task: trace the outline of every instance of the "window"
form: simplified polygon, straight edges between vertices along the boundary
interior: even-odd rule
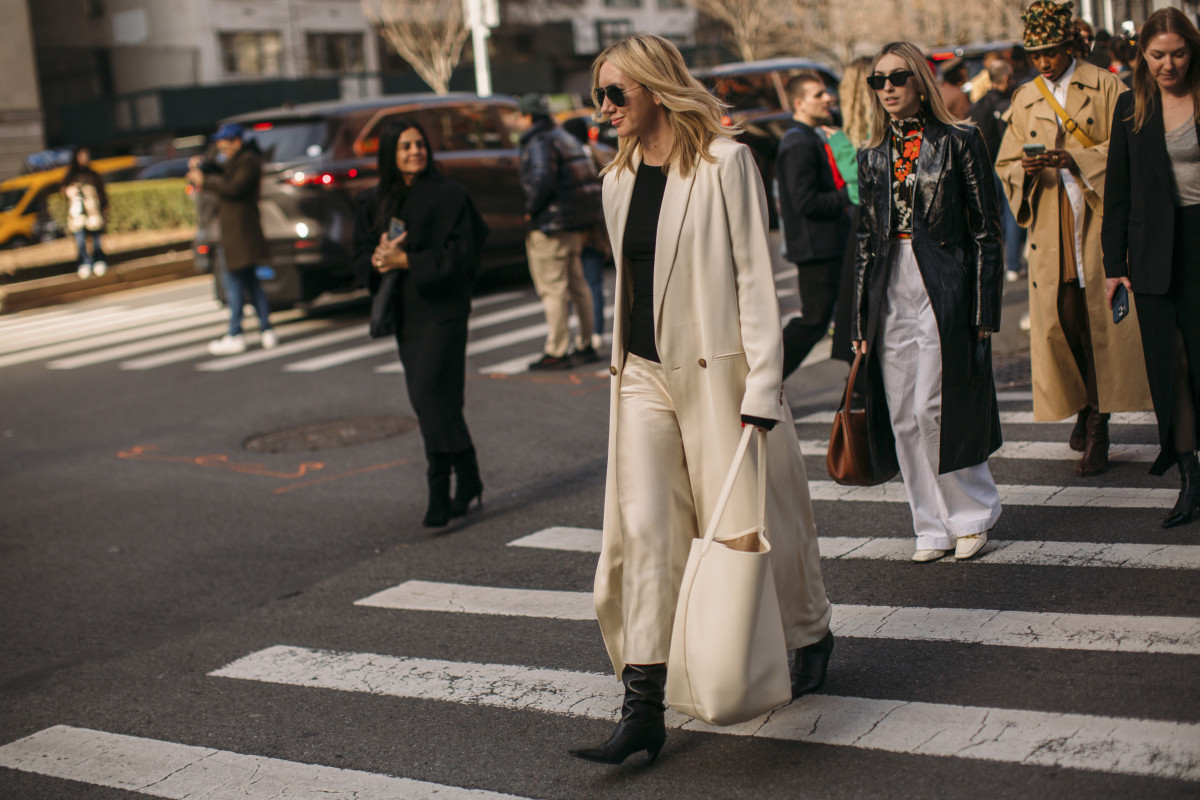
[[[282,46],[280,32],[226,32],[219,35],[223,66],[226,73],[241,75],[279,75],[282,71]]]
[[[307,74],[358,72],[364,71],[364,44],[363,35],[358,33],[308,33],[306,36]]]
[[[503,146],[503,134],[499,129],[488,105],[475,105],[452,108],[433,109],[427,112],[426,119],[430,128],[429,133],[430,137],[439,142],[441,150],[452,151],[496,149]]]
[[[634,35],[636,31],[631,20],[598,20],[596,24],[599,49],[602,50],[629,36]]]
[[[642,0],[604,0],[605,7],[612,8],[642,8]]]

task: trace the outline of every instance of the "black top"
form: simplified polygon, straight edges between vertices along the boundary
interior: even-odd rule
[[[658,222],[667,178],[661,167],[649,166],[643,162],[639,167],[630,203],[623,247],[633,285],[633,301],[630,318],[629,352],[650,361],[660,362],[656,346],[654,324],[654,262]]]

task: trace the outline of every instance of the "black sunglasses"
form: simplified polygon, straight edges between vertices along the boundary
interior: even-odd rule
[[[603,104],[605,97],[616,107],[624,107],[626,104],[626,91],[630,92],[640,88],[646,88],[640,85],[631,89],[625,90],[614,84],[604,87],[598,87],[593,90],[593,96],[597,110]]]
[[[890,81],[893,86],[898,88],[904,86],[907,82],[909,78],[914,77],[914,73],[907,70],[899,70],[887,75],[874,74],[866,77],[866,81],[869,87],[874,90],[881,90],[885,87],[886,83]]]

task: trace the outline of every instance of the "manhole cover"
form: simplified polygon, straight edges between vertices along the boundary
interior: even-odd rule
[[[1017,387],[1027,387],[1032,385],[1030,353],[1027,349],[999,354],[993,352],[993,367],[994,379],[997,389],[1011,389]]]
[[[377,441],[407,433],[417,427],[417,420],[401,415],[390,415],[334,420],[298,426],[250,437],[243,444],[244,449],[253,452],[276,453],[317,451],[344,447]]]

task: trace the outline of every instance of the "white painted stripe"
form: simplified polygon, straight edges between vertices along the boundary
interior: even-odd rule
[[[0,345],[0,353],[16,353],[74,342],[87,342],[103,334],[145,326],[166,319],[177,319],[217,311],[217,304],[209,302],[202,305],[181,301],[180,302],[123,311],[106,318],[101,323],[86,325],[69,325],[63,330],[47,333],[38,332],[27,336],[10,338],[7,344]]]
[[[997,400],[1000,402],[1032,402],[1033,398],[1033,391],[997,391]]]
[[[468,357],[481,354],[542,337],[546,335],[549,327],[543,322],[483,339],[468,342],[467,349]],[[384,373],[403,372],[403,367],[396,361],[395,363],[385,365],[375,368],[376,373]]]
[[[479,368],[477,373],[487,375],[495,374],[514,375],[529,372],[529,366],[543,356],[543,351],[539,350],[534,352],[529,352],[511,359]]]
[[[1002,424],[1023,424],[1056,425],[1074,424],[1074,418],[1070,419],[1048,422],[1034,420],[1032,412],[1001,411],[999,415]],[[1153,412],[1124,412],[1111,414],[1110,425],[1157,425],[1157,420]],[[830,410],[811,413],[797,420],[798,423],[832,424],[835,411]]]
[[[176,363],[209,357],[207,344],[185,347],[164,353],[123,362],[118,367],[123,370],[146,370]],[[304,320],[276,329],[281,341],[312,331],[325,330],[333,325],[329,320]],[[222,328],[218,333],[223,333],[226,328]]]
[[[1001,448],[991,455],[989,459],[1012,459],[1070,461],[1079,461],[1081,453],[1071,450],[1067,442],[1007,441],[1002,444]],[[1159,450],[1157,445],[1114,444],[1110,445],[1109,460],[1119,462],[1152,463],[1157,457]],[[800,440],[801,451],[806,455],[823,456],[828,448],[828,440]]]
[[[16,331],[23,331],[31,329],[44,329],[53,324],[58,324],[64,321],[64,317],[71,316],[76,318],[89,314],[112,311],[114,307],[104,307],[86,311],[81,311],[71,308],[48,311],[34,311],[10,315],[0,318],[0,337]],[[126,306],[118,306],[119,310]]]
[[[1178,495],[1178,490],[1116,487],[1067,487],[1047,485],[1019,485],[999,484],[997,487],[1002,505],[1025,506],[1052,506],[1106,508],[1147,508],[1166,509],[1172,506]],[[908,503],[903,483],[898,478],[883,485],[871,487],[855,487],[841,486],[831,481],[809,481],[812,500],[835,501]]]
[[[344,350],[291,363],[284,367],[284,371],[291,372],[315,372],[359,360],[396,353],[397,345],[395,340],[389,337],[383,341],[375,341]]]
[[[219,337],[227,331],[227,325],[215,325],[210,327],[191,330],[173,335],[157,337],[50,362],[46,368],[57,370],[75,369],[115,360],[138,354],[163,350],[185,344]],[[279,337],[292,336],[306,329],[302,324],[285,324],[301,316],[301,311],[288,311],[276,314],[272,322]],[[326,327],[328,323],[322,323],[319,327]]]
[[[476,371],[480,374],[501,374],[512,375],[527,372],[530,364],[539,359],[544,353],[540,350],[535,352],[525,354],[497,363],[481,367]],[[499,347],[492,347],[490,339],[485,339],[468,345],[468,355],[475,355],[497,349]],[[522,341],[541,338],[546,335],[548,329],[544,323],[521,330],[525,332],[537,331],[535,335],[524,337]],[[604,312],[606,320],[611,320],[615,311],[612,306],[606,306]],[[578,328],[574,324],[571,328],[571,336],[576,337]],[[508,346],[514,343],[505,339],[502,346]],[[581,365],[581,369],[586,365]]]
[[[368,329],[366,325],[354,325],[332,332],[281,345],[271,350],[258,350],[237,355],[218,358],[195,365],[198,371],[215,372],[227,371],[275,359],[284,358],[293,354],[356,339],[366,338]]]
[[[832,623],[834,633],[851,638],[892,639],[952,642],[1026,648],[1159,654],[1200,655],[1200,618],[1180,617],[1118,616],[948,608],[924,608],[835,604]],[[573,620],[595,619],[592,593],[500,588],[420,581],[410,581],[358,601],[356,605],[394,609]]]
[[[502,292],[472,299],[472,305],[473,309],[477,309],[525,298],[529,295],[525,292],[519,291],[511,291],[507,292]]]
[[[968,565],[981,563],[1038,566],[1092,567],[1151,569],[1200,569],[1200,546],[1047,541],[1004,541],[990,540],[981,554],[966,562],[947,560],[943,564]],[[828,559],[909,561],[915,546],[911,538],[819,537],[820,557]],[[563,527],[553,527],[513,540],[509,546],[599,554],[601,547],[601,531],[594,529]]]
[[[748,723],[722,728],[707,726],[670,711],[666,723],[673,728],[903,753],[1151,776],[1182,780],[1200,781],[1200,725],[1184,723],[904,701],[810,695]],[[209,674],[217,677],[399,697],[423,699],[606,720],[617,719],[620,699],[613,676],[520,666],[441,661],[361,653],[341,653],[278,645],[245,657]]]
[[[473,790],[354,770],[296,762],[66,726],[54,726],[0,748],[0,766],[25,772],[175,800],[277,800],[281,798],[330,798],[334,800],[496,800],[515,796],[480,790]]]
[[[130,329],[119,330],[81,340],[67,342],[15,353],[0,358],[0,367],[4,367],[49,358],[96,349],[113,345],[213,323],[225,318],[227,313],[223,311],[211,311]]]
[[[469,319],[468,326],[470,330],[475,330],[543,313],[544,306],[541,301],[524,303],[498,311],[480,315],[473,314]]]

